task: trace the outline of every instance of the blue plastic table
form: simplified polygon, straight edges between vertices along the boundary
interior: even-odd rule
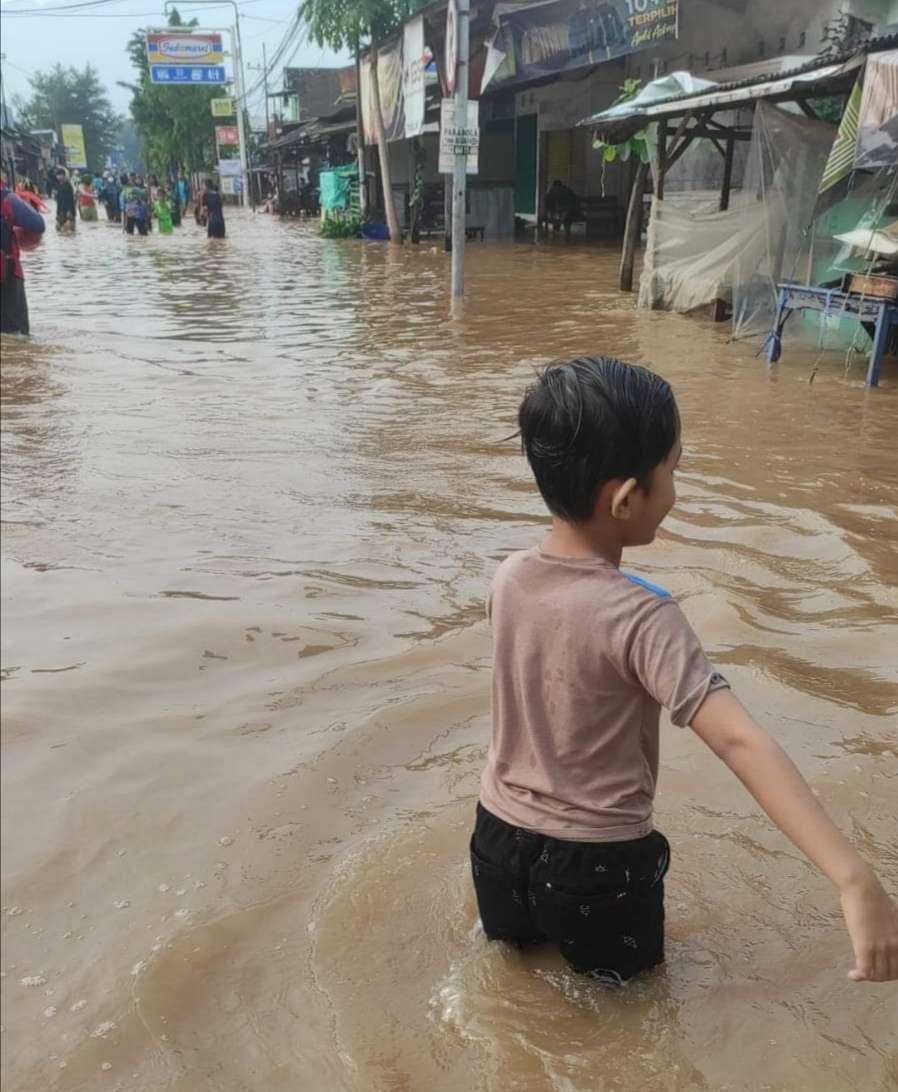
[[[794,310],[813,310],[835,315],[849,315],[861,322],[873,324],[875,329],[866,380],[869,386],[878,386],[881,364],[891,327],[898,324],[898,303],[892,300],[806,285],[786,283],[778,285],[778,306],[773,326],[768,336],[767,361],[772,364],[780,359],[782,331],[786,321]]]

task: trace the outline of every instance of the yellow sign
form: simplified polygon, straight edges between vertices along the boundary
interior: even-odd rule
[[[88,165],[82,125],[72,124],[62,124],[61,129],[61,137],[65,152],[66,163],[69,168],[85,169]]]
[[[223,54],[221,33],[215,32],[203,33],[199,32],[170,31],[148,33],[146,41],[149,65],[192,66],[217,66],[222,64]]]
[[[234,98],[226,97],[228,98],[218,98],[210,100],[210,104],[212,116],[217,117],[230,117],[235,115]]]

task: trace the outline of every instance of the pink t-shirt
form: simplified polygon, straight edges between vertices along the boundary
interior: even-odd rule
[[[660,705],[667,707],[674,725],[688,725],[709,692],[729,685],[710,664],[694,631],[669,593],[625,574],[605,560],[554,558],[537,547],[508,557],[495,574],[488,608],[494,635],[493,734],[480,791],[483,807],[512,825],[565,840],[599,842],[632,840],[650,833],[658,769]]]

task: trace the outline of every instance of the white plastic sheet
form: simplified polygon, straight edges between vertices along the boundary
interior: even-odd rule
[[[648,233],[638,299],[639,307],[687,312],[721,299],[731,302],[733,295],[734,274],[740,259],[746,267],[759,267],[766,253],[767,211],[762,202],[752,202],[737,217],[733,210],[719,212],[719,193],[712,191],[690,191],[668,195],[662,202],[654,202]]]
[[[719,192],[690,188],[667,194],[664,200],[653,205],[638,301],[640,306],[685,312],[721,299],[733,304],[734,337],[766,332],[774,315],[777,281],[804,280],[812,257],[812,223],[818,183],[836,132],[835,125],[794,114],[762,101],[757,103],[748,155],[739,157],[733,178],[728,211],[719,211]]]

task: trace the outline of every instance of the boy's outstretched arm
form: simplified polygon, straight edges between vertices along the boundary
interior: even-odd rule
[[[796,767],[780,746],[754,721],[734,695],[726,689],[709,693],[691,723],[692,729],[739,778],[778,828],[839,888],[845,921],[854,950],[855,964],[848,977],[856,981],[884,981],[898,978],[898,913],[879,880],[825,813]]]

